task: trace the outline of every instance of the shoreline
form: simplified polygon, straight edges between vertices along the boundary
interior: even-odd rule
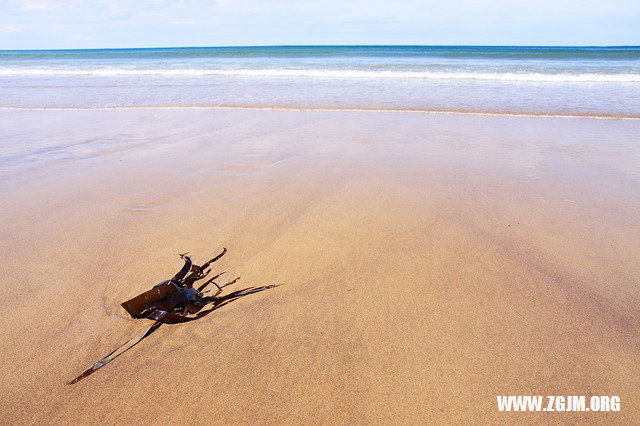
[[[607,120],[640,120],[640,115],[597,114],[585,113],[579,113],[571,114],[542,112],[538,113],[526,112],[500,111],[452,110],[438,110],[403,108],[346,108],[300,107],[270,106],[244,106],[222,105],[218,106],[210,105],[176,105],[170,106],[156,105],[146,106],[119,106],[97,107],[30,107],[0,106],[0,111],[106,111],[129,110],[232,110],[310,112],[369,112],[392,113],[440,114],[462,115],[523,117],[542,118],[573,118]]]

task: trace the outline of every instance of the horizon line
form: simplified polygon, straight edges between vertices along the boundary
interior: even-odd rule
[[[471,44],[467,45],[463,44],[273,44],[271,45],[204,45],[182,46],[164,46],[142,47],[106,47],[84,48],[43,48],[21,49],[0,49],[0,52],[61,51],[84,51],[107,50],[131,50],[154,49],[158,50],[169,49],[177,49],[212,48],[216,49],[251,48],[289,48],[304,47],[308,48],[339,47],[458,47],[481,48],[571,48],[640,48],[640,45],[515,45]]]

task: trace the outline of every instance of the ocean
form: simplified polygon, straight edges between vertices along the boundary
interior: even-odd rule
[[[640,47],[485,47],[463,46],[275,46],[271,47],[221,47],[24,51],[0,51],[0,109],[27,108],[221,108],[340,109],[395,110],[411,111],[636,118],[640,118]]]

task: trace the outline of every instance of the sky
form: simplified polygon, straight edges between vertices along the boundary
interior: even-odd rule
[[[282,0],[0,0],[0,49],[38,49],[207,46],[397,44],[422,45],[640,45],[640,0],[367,0],[286,1]]]

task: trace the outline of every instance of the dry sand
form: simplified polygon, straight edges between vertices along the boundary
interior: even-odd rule
[[[0,233],[2,296],[0,303],[2,375],[0,397],[3,423],[260,423],[593,422],[640,423],[640,121],[363,112],[327,112],[139,110],[135,111],[0,111]],[[174,274],[182,266],[177,254],[188,250],[197,261],[217,253],[225,245],[229,251],[216,268],[242,278],[233,289],[270,284],[281,286],[242,298],[198,321],[164,326],[133,349],[75,386],[66,383],[151,322],[131,319],[118,304]],[[620,395],[620,413],[498,413],[495,395]]]

